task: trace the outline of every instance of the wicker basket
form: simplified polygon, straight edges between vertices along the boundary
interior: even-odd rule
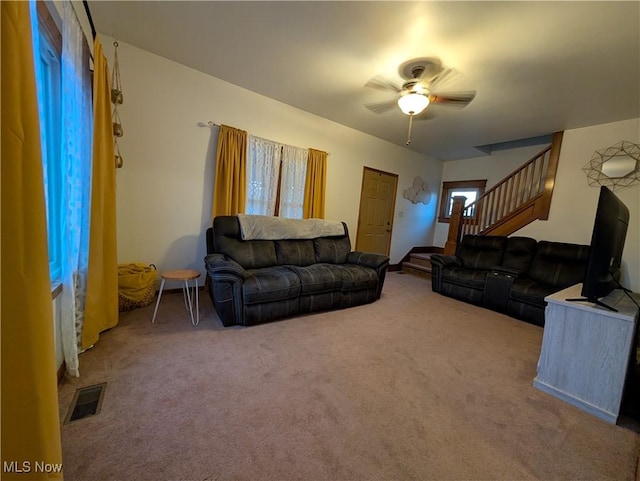
[[[119,286],[118,295],[120,312],[127,311],[146,306],[152,303],[156,293],[158,276],[156,268],[153,264],[149,265],[140,263],[131,263],[118,265],[118,280]]]

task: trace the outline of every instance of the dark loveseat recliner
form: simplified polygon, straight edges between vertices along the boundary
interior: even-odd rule
[[[431,254],[432,272],[432,290],[451,297],[506,313],[514,317],[544,327],[545,296],[583,281],[586,271],[589,246],[556,242],[540,241],[526,237],[515,237],[465,235],[458,247],[455,256]]]
[[[219,216],[214,219],[212,228],[207,229],[207,255],[205,259],[209,292],[217,312],[225,326],[236,325],[251,325],[304,313],[354,306],[372,302],[380,298],[389,260],[387,256],[372,253],[352,252],[346,224],[343,235],[318,237],[313,239],[243,240],[240,223],[237,216]]]

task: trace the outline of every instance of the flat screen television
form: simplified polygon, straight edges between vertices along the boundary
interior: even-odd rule
[[[616,288],[621,287],[619,281],[621,273],[622,256],[629,222],[629,211],[625,204],[607,187],[601,186],[592,234],[586,272],[581,293],[583,299],[614,311],[617,310],[599,300]]]

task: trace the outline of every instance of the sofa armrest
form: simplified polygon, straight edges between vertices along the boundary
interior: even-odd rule
[[[376,294],[376,298],[380,298],[383,286],[390,260],[388,256],[376,253],[372,253],[353,251],[347,255],[347,263],[361,266],[373,269],[376,273],[379,281]]]
[[[225,280],[227,281],[232,280],[243,281],[247,275],[245,269],[238,263],[221,254],[210,254],[205,257],[205,266],[208,273],[212,280]]]
[[[444,267],[461,265],[460,260],[455,256],[446,255],[440,254],[431,254],[430,258],[432,266]]]
[[[517,269],[507,268],[500,266],[494,266],[488,274],[487,273],[483,294],[483,303],[487,308],[501,312],[507,312],[511,289],[514,282],[521,271]]]
[[[353,251],[348,254],[347,259],[347,263],[355,264],[363,266],[372,268],[378,271],[379,269],[384,267],[389,264],[389,257],[381,254],[373,253],[367,253],[363,252]]]
[[[442,272],[445,267],[462,265],[460,261],[457,257],[448,255],[438,254],[431,254],[430,258],[431,266],[431,272],[432,290],[433,292],[442,293],[443,289],[442,282]]]
[[[226,256],[221,254],[210,254],[205,257],[204,261],[208,277],[210,281],[209,288],[209,292],[217,313],[225,327],[233,325],[239,325],[244,324],[244,310],[242,294],[242,287],[247,274],[246,270],[239,264]]]

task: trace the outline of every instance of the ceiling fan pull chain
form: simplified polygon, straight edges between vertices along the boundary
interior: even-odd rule
[[[411,142],[411,135],[413,118],[413,114],[411,114],[410,113],[409,118],[408,136],[407,138],[406,145],[409,145]]]

